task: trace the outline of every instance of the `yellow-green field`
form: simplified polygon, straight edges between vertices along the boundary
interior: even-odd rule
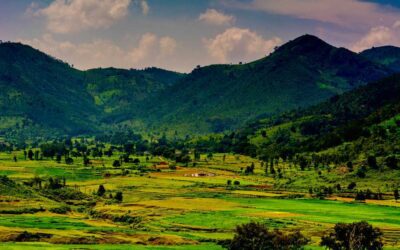
[[[203,155],[194,168],[190,163],[188,167],[179,166],[174,171],[158,162],[169,162],[159,157],[138,157],[142,165],[152,171],[139,171],[134,163],[124,163],[120,168],[112,168],[112,162],[119,156],[96,158],[91,166],[85,167],[79,158],[71,165],[57,163],[53,160],[31,161],[24,159],[20,152],[0,153],[0,175],[6,175],[19,184],[35,176],[46,177],[65,176],[68,186],[93,197],[99,186],[104,185],[106,192],[104,198],[94,198],[95,203],[88,206],[75,201],[58,201],[34,194],[11,193],[4,189],[0,198],[0,249],[71,249],[75,248],[96,249],[223,249],[216,243],[219,240],[232,238],[234,226],[251,221],[260,221],[272,228],[283,228],[288,231],[300,229],[311,241],[307,249],[318,249],[319,240],[323,232],[333,227],[334,223],[366,220],[382,229],[387,249],[400,249],[400,212],[398,204],[389,198],[382,201],[368,201],[364,203],[357,203],[342,197],[334,197],[324,200],[313,198],[306,192],[308,184],[303,182],[316,182],[318,177],[313,171],[299,173],[282,163],[283,177],[279,180],[264,175],[264,171],[258,161],[247,156],[227,155],[224,160],[221,154],[214,155],[212,159],[208,159]],[[13,243],[15,236],[25,231],[34,234],[46,234],[35,242],[23,242]],[[240,169],[255,163],[255,175],[243,175]],[[119,204],[108,197],[118,191],[123,191],[123,201]],[[67,205],[72,209],[65,214],[54,213],[51,209]],[[8,212],[25,210],[40,209],[31,213],[25,212],[14,214]],[[346,177],[337,177],[336,182],[347,183]],[[18,154],[18,161],[13,163],[12,158],[14,154]],[[294,179],[289,186],[287,180],[289,175]],[[326,179],[333,178],[326,172]],[[232,181],[231,185],[227,185],[228,180]],[[234,186],[234,181],[241,183]],[[121,174],[127,169],[129,173]]]

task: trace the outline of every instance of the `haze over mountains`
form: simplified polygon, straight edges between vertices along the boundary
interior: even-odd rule
[[[343,48],[336,48],[313,36],[304,35],[279,47],[270,55],[254,62],[236,65],[213,65],[197,68],[188,74],[184,74],[153,68],[142,70],[130,70],[109,68],[80,71],[31,47],[15,43],[0,43],[0,127],[1,134],[8,135],[33,136],[37,134],[92,134],[114,128],[118,125],[128,126],[141,131],[177,131],[181,134],[219,132],[240,127],[249,120],[315,104],[334,96],[390,75],[400,70],[399,49],[394,47],[375,48],[357,54]]]

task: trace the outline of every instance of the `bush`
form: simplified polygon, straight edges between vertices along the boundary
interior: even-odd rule
[[[350,190],[352,190],[356,187],[356,183],[355,182],[351,182],[348,186],[349,191]]]
[[[12,210],[0,210],[0,214],[33,214],[39,212],[44,212],[45,210],[45,209],[41,207],[42,208],[27,208]]]
[[[334,231],[322,237],[320,245],[333,250],[339,249],[358,250],[378,250],[383,249],[383,244],[381,238],[382,234],[379,228],[373,228],[371,225],[364,221],[360,222],[352,223],[351,224],[341,223],[335,224]]]
[[[309,240],[303,236],[300,232],[290,233],[292,234],[286,234],[278,230],[269,231],[263,224],[252,222],[238,226],[237,226],[235,235],[233,239],[230,243],[227,249],[235,250],[252,249],[265,250],[269,250],[271,249],[280,250],[303,249],[303,246],[307,244]]]
[[[117,202],[122,202],[123,198],[123,196],[122,192],[118,191],[115,196],[115,198],[114,196],[115,200],[119,201]]]
[[[97,193],[98,196],[103,196],[106,192],[106,191],[105,187],[101,184],[102,185],[99,185]]]
[[[71,208],[67,206],[60,206],[62,207],[57,207],[49,209],[49,211],[54,213],[61,214],[66,214],[71,211]]]
[[[119,160],[114,160],[113,165],[113,167],[120,167],[121,165]]]
[[[16,235],[13,241],[18,242],[36,242],[41,240],[42,239],[48,239],[52,237],[53,236],[52,234],[40,233],[33,233],[25,231],[24,231],[17,235]]]

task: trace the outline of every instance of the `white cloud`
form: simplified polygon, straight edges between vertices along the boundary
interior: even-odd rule
[[[233,27],[226,30],[212,39],[205,39],[204,41],[209,54],[221,63],[247,61],[260,58],[271,52],[274,48],[282,43],[281,39],[277,37],[270,39],[265,39],[255,32],[248,29],[244,29]]]
[[[176,41],[172,38],[167,36],[161,37],[151,33],[145,33],[140,39],[136,46],[132,48],[124,49],[110,41],[104,40],[96,40],[85,43],[74,43],[67,41],[58,41],[50,34],[44,34],[41,38],[29,40],[20,39],[19,41],[29,45],[60,59],[72,64],[79,69],[87,69],[101,67],[139,68],[154,66],[170,68],[168,56],[174,55],[176,45]]]
[[[399,28],[400,26],[400,20],[398,20],[391,26],[394,28]]]
[[[138,47],[135,48],[131,51],[130,56],[132,61],[136,64],[144,59],[149,56],[154,56],[154,52],[156,52],[152,49],[157,45],[157,37],[155,34],[149,33],[145,33],[141,38]]]
[[[140,4],[142,11],[143,15],[147,15],[150,9],[149,5],[148,5],[147,1],[143,0],[142,0]]]
[[[113,23],[127,15],[129,6],[132,0],[60,0],[56,0],[47,7],[39,10],[34,14],[37,16],[44,16],[47,20],[47,29],[52,32],[57,33],[68,33],[75,32],[91,28],[105,28],[110,27]]]
[[[172,39],[174,38],[169,37],[165,36],[167,37],[162,37],[159,42],[160,50],[162,56],[167,56],[171,55],[175,52],[177,45],[176,40]]]
[[[366,49],[368,49],[374,46],[378,46],[387,45],[391,43],[392,43],[395,38],[395,37],[391,29],[387,27],[383,26],[380,26],[376,27],[372,27],[370,31],[351,47],[352,51],[360,52]]]
[[[368,49],[375,46],[382,46],[389,45],[400,46],[400,35],[399,30],[400,26],[400,22],[396,21],[394,24],[389,27],[387,26],[379,26],[371,28],[368,33],[363,36],[356,42],[351,46],[351,50],[358,52]]]
[[[235,5],[240,8],[247,9],[259,10],[267,12],[296,17],[297,18],[314,20],[344,26],[350,28],[355,26],[360,27],[372,27],[381,24],[391,24],[400,18],[399,10],[391,7],[367,1],[355,0],[282,0],[276,1],[256,0],[252,0],[253,2],[244,4],[237,0]]]
[[[202,21],[209,24],[216,25],[230,25],[234,23],[236,19],[235,17],[231,15],[227,15],[214,9],[207,9],[207,11],[201,14],[200,15],[198,18],[199,21]]]

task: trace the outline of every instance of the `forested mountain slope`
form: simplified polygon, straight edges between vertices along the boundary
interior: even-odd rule
[[[274,53],[257,61],[240,65],[213,65],[195,69],[192,73],[181,79],[178,83],[159,94],[159,106],[153,106],[151,102],[146,107],[153,115],[152,120],[159,126],[197,132],[218,132],[236,127],[249,119],[262,115],[271,115],[292,109],[318,103],[334,95],[339,94],[391,74],[391,70],[382,65],[369,61],[364,57],[343,48],[336,48],[311,35],[304,35],[276,49]]]
[[[236,65],[213,65],[195,68],[190,74],[182,74],[155,68],[141,70],[108,68],[83,71],[77,70],[65,63],[28,46],[17,43],[0,43],[0,86],[2,90],[0,94],[0,134],[10,137],[17,136],[26,137],[47,135],[61,135],[94,134],[123,125],[141,132],[148,131],[177,131],[181,134],[201,134],[231,130],[239,127],[253,119],[270,116],[293,109],[312,105],[375,80],[388,76],[394,72],[394,68],[376,60],[372,61],[364,53],[360,55],[342,48],[336,48],[311,35],[304,35],[279,47],[270,55],[254,62]]]
[[[392,76],[329,99],[325,102],[302,110],[296,110],[270,118],[259,120],[248,125],[229,137],[228,144],[233,141],[237,141],[235,151],[242,151],[263,157],[267,156],[274,157],[291,157],[299,153],[318,153],[316,152],[343,150],[341,153],[351,158],[366,157],[366,155],[387,155],[400,153],[400,74]]]
[[[400,48],[393,46],[384,46],[380,47],[376,47],[369,49],[365,50],[359,54],[370,60],[374,62],[379,63],[388,67],[397,72],[400,72]]]
[[[65,134],[73,135],[80,134],[91,134],[96,133],[105,127],[113,125],[116,117],[131,118],[140,107],[139,103],[153,94],[166,88],[181,78],[182,74],[155,68],[149,68],[144,70],[104,69],[96,69],[85,71],[80,71],[63,62],[41,52],[29,46],[18,43],[0,43],[0,134],[4,134],[10,137],[32,137],[46,135],[55,136]]]

